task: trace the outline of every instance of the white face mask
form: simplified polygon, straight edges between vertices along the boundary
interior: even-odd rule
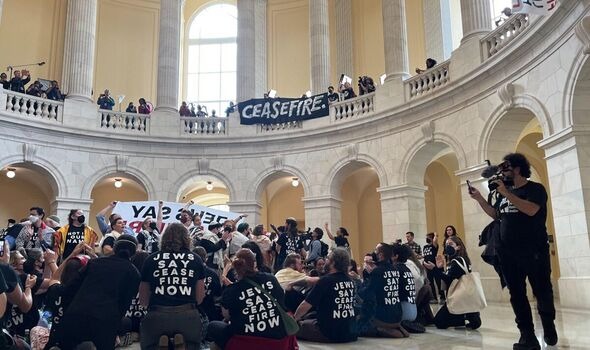
[[[33,224],[35,224],[39,219],[39,217],[34,215],[30,215],[29,217],[29,221]]]

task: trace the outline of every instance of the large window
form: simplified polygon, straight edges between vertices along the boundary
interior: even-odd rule
[[[223,115],[230,101],[234,101],[236,97],[237,22],[237,7],[230,4],[214,4],[199,12],[190,25],[188,43],[188,66],[187,89],[187,102],[205,106],[209,115],[215,110],[217,115]]]

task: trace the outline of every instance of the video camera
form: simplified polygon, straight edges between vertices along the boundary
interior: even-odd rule
[[[482,171],[481,176],[488,179],[488,187],[490,191],[494,191],[498,188],[497,179],[503,182],[505,186],[513,186],[514,184],[513,180],[509,179],[504,176],[503,171],[511,168],[511,165],[509,161],[505,161],[497,165],[491,165],[488,160],[488,166]]]

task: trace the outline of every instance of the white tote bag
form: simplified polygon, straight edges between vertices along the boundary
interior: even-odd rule
[[[481,282],[479,273],[475,272],[470,272],[464,258],[454,260],[466,273],[458,279],[453,280],[447,291],[447,307],[450,313],[455,315],[469,313],[478,312],[485,308],[487,304]]]

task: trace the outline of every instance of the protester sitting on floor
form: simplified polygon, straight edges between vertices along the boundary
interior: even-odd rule
[[[376,262],[375,266],[366,265],[368,274],[359,293],[363,301],[362,309],[359,324],[360,334],[364,336],[377,337],[385,337],[400,338],[409,336],[408,332],[400,324],[403,316],[399,291],[400,276],[399,271],[395,270],[391,262],[393,250],[391,245],[384,243],[379,243],[374,253],[374,259]]]
[[[300,254],[292,253],[286,257],[284,264],[284,268],[278,271],[275,275],[280,285],[285,292],[285,303],[288,311],[294,312],[300,304],[305,298],[304,292],[309,287],[313,286],[319,279],[319,277],[310,277],[303,272],[303,264]]]
[[[435,265],[431,263],[424,263],[425,267],[435,272],[445,282],[446,286],[450,286],[452,282],[465,274],[465,272],[459,265],[458,260],[459,260],[471,270],[471,263],[467,253],[466,248],[462,240],[457,236],[450,236],[446,241],[445,250],[445,254],[450,261],[446,273],[434,269]],[[478,329],[481,325],[480,312],[455,315],[449,312],[446,302],[439,310],[435,317],[434,322],[437,328],[444,329],[451,327],[460,327],[464,326],[470,329]],[[444,266],[444,258],[440,255],[436,257],[436,265],[441,270]]]
[[[248,249],[242,248],[236,254],[232,264],[238,276],[238,281],[225,289],[223,293],[221,302],[224,319],[230,323],[214,321],[209,324],[208,333],[209,338],[223,350],[233,336],[247,336],[253,340],[258,339],[264,345],[264,340],[271,339],[288,342],[289,341],[279,307],[285,308],[284,303],[284,293],[277,280],[273,275],[256,271],[256,258],[253,252]],[[258,300],[264,301],[262,304]]]
[[[356,314],[354,307],[356,293],[355,284],[348,275],[348,270],[350,262],[350,256],[344,248],[337,248],[328,256],[327,267],[328,273],[320,278],[314,287],[299,306],[295,313],[296,320],[300,320],[300,329],[296,336],[300,339],[329,343],[343,343],[357,340]],[[317,312],[313,316],[309,314],[312,308]]]

